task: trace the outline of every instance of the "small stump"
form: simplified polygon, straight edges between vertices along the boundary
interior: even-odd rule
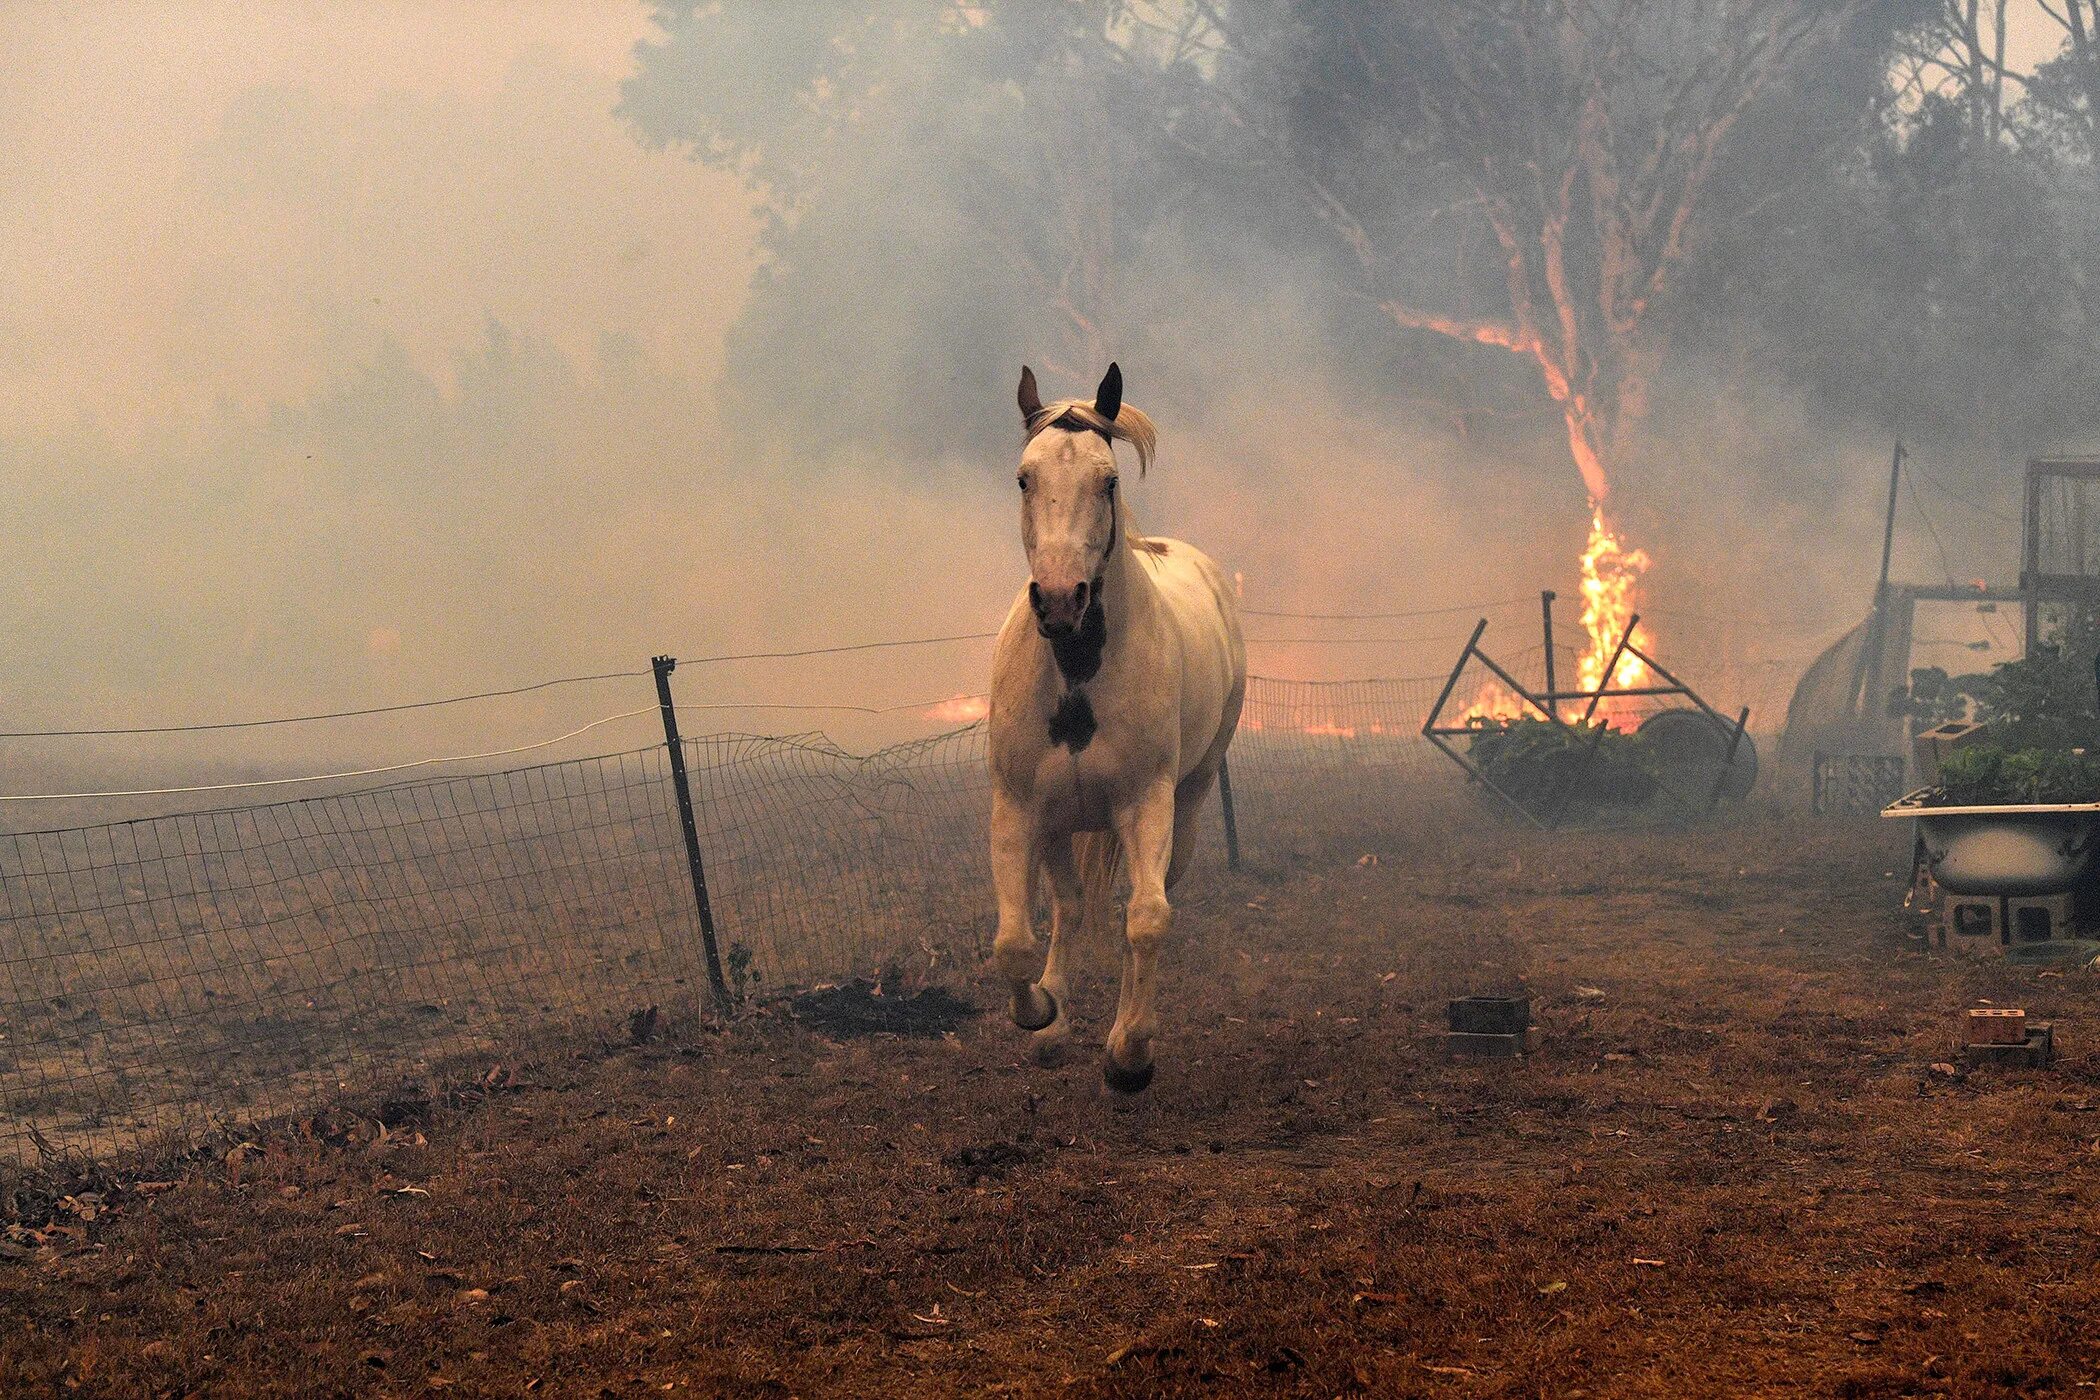
[[[1531,1023],[1529,996],[1467,996],[1448,1002],[1449,1030],[1444,1038],[1447,1058],[1517,1058],[1537,1049],[1541,1040],[1539,1028]]]

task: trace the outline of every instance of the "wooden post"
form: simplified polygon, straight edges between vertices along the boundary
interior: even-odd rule
[[[722,968],[687,771],[668,677],[677,664],[675,657],[659,656],[652,659],[653,668],[686,851],[701,928],[704,954],[714,1005],[725,1009],[732,1001]]]
[[[1237,871],[1242,867],[1235,808],[1229,772],[1229,756],[1221,761],[1219,775],[1219,787],[1227,848],[1228,870]]]

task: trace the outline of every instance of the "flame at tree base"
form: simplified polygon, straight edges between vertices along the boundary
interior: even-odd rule
[[[1620,688],[1639,686],[1649,678],[1650,667],[1631,650],[1621,654],[1608,679],[1605,673],[1635,611],[1637,585],[1651,562],[1645,551],[1627,546],[1607,519],[1601,501],[1593,498],[1591,529],[1581,560],[1580,590],[1583,601],[1581,624],[1587,639],[1577,667],[1578,688],[1587,692],[1603,689],[1607,683]],[[1598,705],[1595,718],[1614,726],[1630,723],[1632,710],[1626,703],[1606,699]],[[1652,646],[1646,625],[1635,628],[1631,643],[1645,650]]]
[[[1606,667],[1611,667],[1610,688],[1639,687],[1651,679],[1651,667],[1631,650],[1620,654],[1615,667],[1611,660],[1634,615],[1638,583],[1651,561],[1644,551],[1628,546],[1607,518],[1601,502],[1593,498],[1591,527],[1580,561],[1581,624],[1585,640],[1577,662],[1574,690],[1588,692],[1606,689]],[[1496,679],[1484,678],[1472,703],[1459,715],[1459,724],[1498,727],[1538,714],[1537,710]],[[1635,702],[1605,698],[1598,703],[1591,718],[1614,728],[1629,727],[1639,720],[1639,708]],[[1556,701],[1557,712],[1568,721],[1580,720],[1590,708],[1588,700]],[[1636,626],[1631,644],[1646,651],[1652,645],[1648,627]]]

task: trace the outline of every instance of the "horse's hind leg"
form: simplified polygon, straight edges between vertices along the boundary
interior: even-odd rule
[[[991,818],[991,864],[998,909],[998,927],[993,946],[994,965],[1011,990],[1011,1012],[1015,1023],[1025,1029],[1038,1030],[1051,1025],[1060,1015],[1056,1002],[1037,982],[1037,943],[1032,926],[1031,873],[1036,856],[1035,821],[1027,808],[995,790]]]
[[[1165,880],[1165,889],[1172,890],[1187,870],[1193,858],[1202,803],[1208,795],[1214,780],[1212,774],[1192,774],[1178,785],[1175,792],[1175,811],[1171,856]]]

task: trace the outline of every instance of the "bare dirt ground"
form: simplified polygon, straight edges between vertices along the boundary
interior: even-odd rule
[[[987,1010],[948,1036],[825,1036],[777,1010],[683,1042],[602,1049],[520,1068],[465,1105],[395,1101],[365,1119],[342,1112],[146,1185],[126,1176],[0,1253],[0,1394],[165,1395],[1037,1395],[2042,1395],[2100,1382],[2100,1245],[2088,1227],[2100,1198],[2100,978],[1931,959],[1903,942],[1897,917],[1905,834],[1882,823],[1755,817],[1688,836],[1534,835],[1440,815],[1366,850],[1210,883],[1170,963],[1160,1075],[1143,1102],[1122,1107],[1100,1087],[1093,1046],[1058,1070],[1033,1067],[987,985],[950,988]],[[1535,995],[1546,1047],[1523,1063],[1446,1064],[1434,1038],[1446,996],[1525,985]],[[1982,997],[2058,1021],[2062,1059],[2050,1070],[1946,1074],[1958,1012]],[[1101,971],[1080,986],[1081,1027],[1097,1037],[1114,992]]]

